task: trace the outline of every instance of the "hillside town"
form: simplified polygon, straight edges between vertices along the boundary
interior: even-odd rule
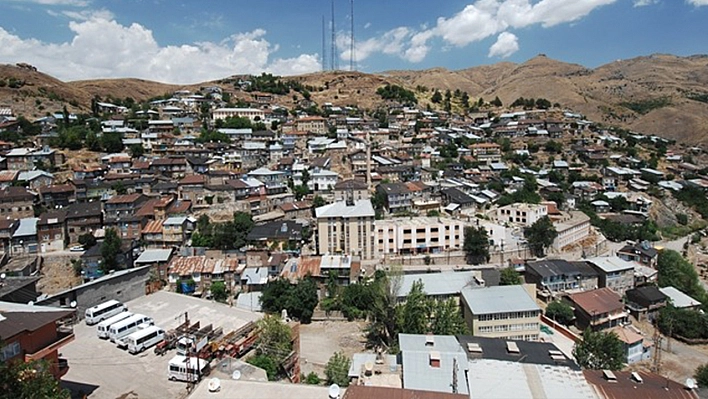
[[[519,98],[507,105],[498,98],[471,98],[465,91],[386,85],[377,89],[379,107],[366,109],[347,103],[347,90],[326,102],[313,102],[311,94],[321,90],[280,76],[236,76],[197,90],[181,90],[144,101],[95,96],[84,112],[67,105],[38,118],[16,113],[11,103],[0,106],[0,361],[42,362],[51,376],[75,398],[278,398],[579,398],[698,398],[708,377],[708,293],[708,161],[704,149],[594,121],[547,98]]]

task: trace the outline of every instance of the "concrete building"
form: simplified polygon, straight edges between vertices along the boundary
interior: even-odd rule
[[[23,187],[17,187],[11,186],[0,190],[0,218],[4,219],[9,218],[15,219],[26,218],[34,216],[34,211],[33,207],[34,195],[28,191]]]
[[[675,307],[681,309],[698,309],[702,304],[697,300],[687,295],[674,287],[664,287],[659,289],[667,298],[668,296],[668,301]]]
[[[464,240],[464,224],[461,220],[429,217],[418,217],[414,218],[400,218],[379,220],[375,221],[376,239],[376,254],[397,254],[438,253],[448,250],[458,250],[462,248]]]
[[[354,200],[370,199],[370,192],[369,194],[367,183],[362,180],[351,179],[337,182],[334,187],[334,201],[343,201],[350,197]]]
[[[628,319],[628,314],[624,309],[624,305],[619,294],[608,288],[602,288],[595,290],[573,294],[567,297],[575,309],[576,325],[582,330],[589,328],[595,331],[615,327],[626,323]]]
[[[468,387],[464,383],[467,367],[467,356],[454,336],[398,334],[403,374],[403,388],[448,393],[454,393],[452,382],[457,379],[458,383],[456,389],[457,393],[468,394]]]
[[[658,261],[658,251],[653,247],[651,243],[645,241],[643,242],[627,245],[617,251],[617,256],[624,260],[637,262],[656,269]]]
[[[596,257],[588,259],[588,263],[598,272],[598,285],[600,288],[605,287],[611,288],[619,294],[624,295],[625,291],[634,287],[634,271],[635,263],[624,260],[616,256],[609,256],[607,257]]]
[[[375,212],[370,200],[360,200],[358,201],[341,201],[316,208],[318,254],[322,255],[329,254],[339,254],[358,255],[364,260],[374,259],[375,253],[375,230],[374,226]]]
[[[406,212],[411,210],[412,202],[412,193],[405,183],[397,182],[399,183],[385,183],[379,184],[376,188],[376,192],[384,196],[385,200],[385,206],[388,212],[393,214],[399,212]]]
[[[572,211],[566,214],[563,214],[563,218],[554,222],[554,226],[558,234],[550,247],[559,252],[566,247],[576,245],[590,236],[591,227],[590,218],[582,212],[578,211]]]
[[[537,341],[539,336],[541,308],[535,303],[535,286],[526,283],[526,285],[498,286],[475,289],[466,288],[462,290],[462,303],[464,319],[468,327],[474,336],[520,340]]]
[[[72,318],[77,310],[73,309],[46,307],[12,303],[8,302],[0,302],[0,341],[2,345],[0,349],[0,362],[20,361],[25,362],[40,360],[46,361],[52,375],[59,378],[68,372],[68,363],[66,359],[59,358],[59,349],[75,339],[74,333],[70,323],[64,323],[64,320]]]
[[[248,118],[251,122],[258,121],[262,121],[265,117],[265,111],[261,109],[249,108],[217,108],[212,113],[212,121],[222,120],[231,117],[235,117]]]
[[[638,330],[632,326],[619,326],[611,329],[610,331],[615,333],[621,342],[622,342],[625,356],[624,363],[629,364],[635,363],[641,361],[650,359],[652,352],[652,343],[644,341],[644,338]]]
[[[670,380],[663,376],[658,374],[642,371],[633,372],[627,371],[614,371],[610,372],[601,370],[584,370],[583,375],[598,397],[607,399],[622,398],[665,399],[698,399],[699,395],[695,391],[687,389],[684,384]]]
[[[501,223],[505,222],[507,223],[521,225],[526,227],[530,226],[543,217],[547,216],[548,210],[545,205],[521,203],[514,203],[498,208],[496,212],[497,220]]]
[[[320,135],[328,134],[328,129],[326,119],[322,117],[318,116],[308,116],[306,117],[302,117],[294,120],[294,126],[295,130],[307,132]]]
[[[463,271],[459,272],[447,271],[448,272],[435,273],[404,274],[401,278],[401,282],[397,297],[399,301],[404,301],[411,290],[414,283],[420,281],[423,285],[426,296],[438,300],[443,300],[451,298],[458,298],[463,289],[468,287],[472,288],[483,287],[484,281],[481,276],[481,271]]]
[[[596,289],[598,285],[598,273],[590,266],[585,262],[571,262],[561,259],[545,259],[539,261],[527,262],[525,266],[525,276],[526,282],[536,284],[541,294],[545,294],[553,296],[557,293],[563,292],[589,290]]]

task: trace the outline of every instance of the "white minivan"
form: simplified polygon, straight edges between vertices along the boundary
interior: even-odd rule
[[[135,332],[122,339],[127,346],[128,350],[131,354],[135,354],[144,350],[162,341],[165,335],[165,331],[159,327],[155,326],[150,326]]]
[[[138,330],[139,326],[144,324],[149,325],[154,325],[153,319],[147,316],[139,314],[135,314],[135,315],[111,325],[109,329],[109,337],[111,341],[116,343],[124,337]]]
[[[125,311],[120,313],[100,322],[97,326],[97,335],[99,338],[106,339],[108,338],[109,328],[114,324],[130,317],[133,316],[133,313]]]
[[[173,381],[177,381],[196,382],[200,377],[204,377],[208,372],[209,363],[205,360],[194,357],[188,357],[180,355],[176,355],[169,361],[168,368],[168,378]]]
[[[92,325],[100,322],[106,319],[124,311],[128,309],[126,306],[120,302],[116,300],[110,300],[105,302],[87,309],[86,308],[85,315],[85,320],[87,325]]]

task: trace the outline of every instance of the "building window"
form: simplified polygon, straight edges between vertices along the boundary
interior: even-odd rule
[[[19,342],[13,342],[3,347],[0,351],[0,361],[5,361],[14,357],[21,353],[21,348]]]

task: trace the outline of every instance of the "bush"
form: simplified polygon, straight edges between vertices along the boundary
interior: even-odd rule
[[[704,388],[708,387],[708,364],[703,364],[696,369],[694,376],[700,387]]]
[[[567,304],[563,302],[558,301],[554,301],[549,304],[546,309],[545,312],[546,317],[550,318],[561,324],[568,325],[574,318],[574,313],[572,308]]]
[[[349,380],[348,371],[351,363],[350,359],[341,352],[336,352],[329,360],[325,368],[325,372],[328,384],[336,384],[342,387],[347,387],[349,384]]]
[[[278,369],[276,361],[270,356],[264,354],[260,354],[250,358],[247,361],[247,363],[260,368],[266,371],[269,381],[273,381],[277,379],[278,374],[277,371]]]
[[[306,375],[303,379],[303,380],[305,384],[316,385],[320,385],[321,381],[320,377],[314,372],[310,372],[310,373]]]

